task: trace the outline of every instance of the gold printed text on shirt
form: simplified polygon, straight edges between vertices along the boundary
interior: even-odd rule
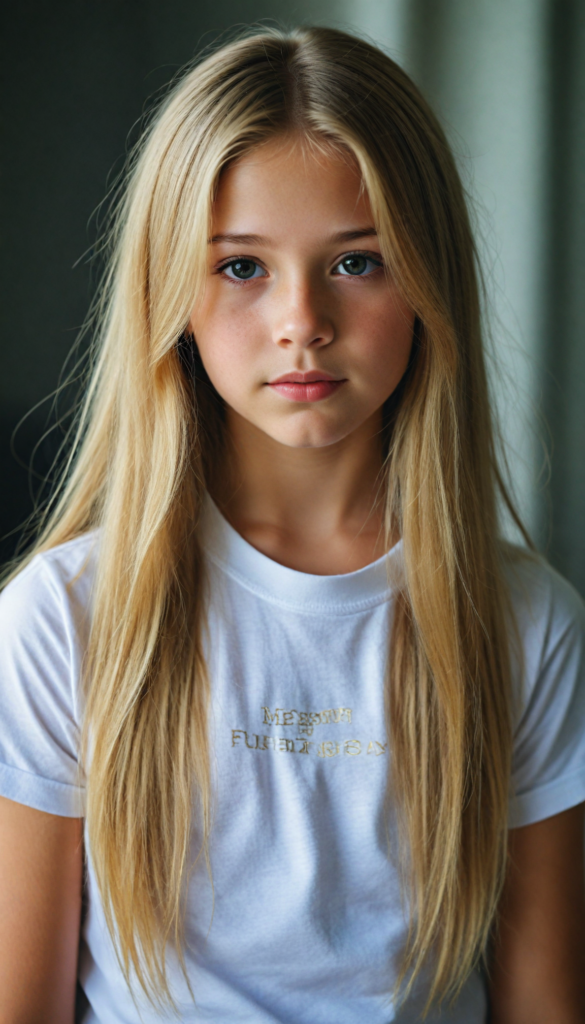
[[[271,736],[255,734],[250,734],[244,729],[232,729],[232,746],[244,745],[251,750],[273,750],[279,752],[308,754],[313,742],[303,737],[292,738],[281,736]]]
[[[321,725],[336,724],[351,724],[352,718],[352,709],[341,707],[335,709],[331,708],[316,712],[302,711],[291,709],[276,708],[272,712],[268,706],[264,706],[260,709],[263,713],[263,724],[268,726],[295,727],[299,733],[309,736],[313,734],[314,727]]]
[[[274,751],[282,753],[305,754],[316,753],[319,758],[330,758],[338,756],[348,756],[352,757],[364,754],[379,756],[387,752],[387,744],[373,739],[367,744],[357,739],[347,739],[343,741],[324,741],[318,744],[304,737],[298,736],[293,739],[289,737],[251,733],[244,729],[231,729],[231,747],[241,747],[256,751]],[[311,749],[316,747],[315,752]]]

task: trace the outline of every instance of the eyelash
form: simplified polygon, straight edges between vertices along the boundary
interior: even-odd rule
[[[359,275],[341,274],[333,275],[338,276],[346,277],[354,280],[371,276],[376,270],[383,268],[383,262],[378,256],[368,251],[360,250],[353,250],[344,254],[334,265],[334,269],[340,265],[344,260],[354,256],[362,256],[369,260],[375,265],[375,269],[368,274]],[[223,272],[229,267],[241,261],[249,261],[265,269],[258,260],[243,254],[231,258],[222,263],[215,268],[215,273],[223,275]],[[237,279],[224,275],[230,284],[241,285],[247,285],[254,281],[262,278]]]
[[[375,269],[380,269],[384,266],[382,260],[376,255],[371,252],[362,250],[353,250],[343,255],[341,259],[336,262],[335,267],[337,267],[345,260],[355,256],[360,256],[365,258],[375,265]],[[370,275],[376,271],[372,271],[368,274],[362,275],[335,275],[338,276],[346,276],[355,279],[372,276]]]

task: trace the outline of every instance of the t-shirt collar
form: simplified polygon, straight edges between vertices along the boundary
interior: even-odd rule
[[[402,541],[398,542],[387,554],[357,571],[338,575],[315,575],[301,572],[282,565],[260,552],[245,540],[225,519],[208,494],[204,504],[201,535],[204,549],[212,562],[244,587],[271,602],[299,611],[326,614],[352,614],[389,600],[403,581]]]

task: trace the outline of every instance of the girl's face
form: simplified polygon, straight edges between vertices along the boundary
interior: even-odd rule
[[[228,426],[242,417],[276,441],[291,447],[321,447],[339,442],[371,420],[373,431],[378,430],[382,405],[397,386],[407,367],[412,341],[414,316],[385,272],[368,199],[361,189],[360,175],[351,159],[333,151],[329,155],[317,154],[298,142],[278,140],[260,147],[230,166],[222,175],[214,207],[207,282],[203,299],[192,314],[191,325],[206,372],[228,407]]]

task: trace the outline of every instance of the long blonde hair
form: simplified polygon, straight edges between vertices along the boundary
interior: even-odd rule
[[[99,526],[100,538],[87,676],[86,738],[91,735],[91,757],[87,766],[87,820],[91,854],[107,917],[127,978],[133,973],[151,1000],[171,998],[165,966],[167,942],[180,950],[192,814],[199,816],[205,843],[210,830],[211,806],[206,719],[210,690],[202,650],[205,576],[197,529],[207,477],[222,427],[221,402],[211,400],[208,382],[187,370],[193,352],[186,328],[203,284],[213,196],[223,166],[277,134],[293,132],[350,150],[359,164],[388,266],[417,318],[415,353],[394,405],[385,471],[387,535],[398,528],[404,541],[405,583],[397,602],[389,655],[387,702],[391,760],[390,791],[404,837],[405,889],[411,900],[411,927],[401,978],[411,983],[424,964],[431,967],[430,1000],[455,994],[486,947],[506,865],[507,805],[511,752],[508,605],[498,534],[495,494],[502,486],[496,463],[481,340],[476,261],[462,188],[444,133],[415,86],[394,62],[366,42],[326,28],[307,28],[287,34],[270,30],[230,43],[190,70],[172,91],[138,147],[113,232],[113,252],[102,295],[98,354],[62,490],[31,556]]]

